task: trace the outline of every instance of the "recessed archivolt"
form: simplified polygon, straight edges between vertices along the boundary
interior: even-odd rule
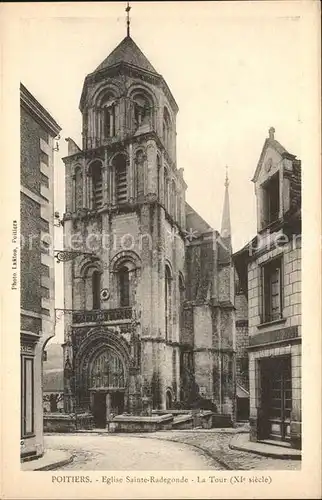
[[[129,88],[127,92],[127,96],[131,101],[135,101],[135,96],[139,96],[141,94],[148,102],[151,108],[155,108],[157,105],[157,99],[155,95],[148,86],[146,86],[142,83],[133,83]]]
[[[75,365],[79,367],[80,373],[87,368],[89,363],[93,360],[98,353],[105,349],[112,349],[118,353],[127,366],[130,360],[130,350],[127,342],[122,336],[115,333],[107,328],[101,327],[95,327],[86,334],[86,337],[81,344],[75,356]]]
[[[89,160],[86,166],[86,170],[87,174],[91,175],[92,173],[92,168],[95,167],[97,168],[98,167],[102,168],[104,165],[104,163],[102,159],[100,158],[96,158]]]
[[[138,254],[135,252],[131,250],[126,250],[118,252],[111,260],[110,265],[112,272],[117,272],[117,270],[127,262],[130,262],[134,267],[135,268],[140,268],[141,266],[141,260]]]
[[[88,257],[84,257],[75,267],[75,277],[80,277],[85,278],[89,276],[95,271],[97,271],[101,273],[103,272],[103,266],[101,261],[97,258],[97,260],[94,260]]]
[[[119,84],[115,83],[115,81],[111,81],[109,82],[105,82],[96,88],[92,96],[91,100],[96,107],[101,107],[104,101],[109,94],[115,99],[119,99],[121,97],[122,93],[122,86]]]

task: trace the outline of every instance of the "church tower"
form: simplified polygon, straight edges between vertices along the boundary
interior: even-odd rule
[[[111,414],[142,411],[142,402],[150,398],[152,407],[169,408],[179,399],[180,381],[179,324],[184,276],[185,183],[176,163],[176,118],[178,107],[166,82],[154,68],[130,36],[128,20],[128,34],[105,60],[85,78],[80,103],[83,121],[82,130],[82,147],[78,147],[72,139],[68,139],[68,155],[64,160],[66,168],[66,212],[64,218],[65,255],[64,262],[65,297],[65,342],[64,347],[66,412],[75,409],[92,412],[96,426],[105,426]]]

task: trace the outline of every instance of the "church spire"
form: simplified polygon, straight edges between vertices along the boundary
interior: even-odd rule
[[[229,193],[228,186],[229,188],[228,170],[228,166],[226,166],[225,190],[224,199],[224,200],[221,229],[221,237],[224,239],[229,238],[230,240],[231,236],[231,231],[230,212]]]
[[[125,10],[127,14],[127,37],[130,37],[130,12],[131,8],[129,4],[129,2],[127,2],[127,6]]]

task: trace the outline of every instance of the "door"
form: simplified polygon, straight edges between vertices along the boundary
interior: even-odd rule
[[[111,408],[110,410],[113,415],[118,415],[123,413],[124,411],[124,392],[120,391],[114,391],[116,392],[111,392],[110,395]]]
[[[290,421],[292,405],[291,356],[286,357],[276,357],[272,359],[263,359],[261,365],[261,409],[262,407],[261,438],[287,441],[290,439]]]
[[[103,392],[96,392],[95,394],[94,392],[93,403],[93,407],[92,414],[93,412],[94,423],[95,427],[100,428],[105,428],[106,426],[106,394]]]

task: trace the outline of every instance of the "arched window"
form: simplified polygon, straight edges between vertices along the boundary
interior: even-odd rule
[[[167,341],[169,338],[170,333],[171,315],[171,274],[170,270],[168,266],[166,266],[165,269],[165,337]]]
[[[102,169],[102,165],[100,161],[95,161],[91,166],[92,181],[93,199],[93,207],[94,209],[98,209],[102,207],[103,203],[103,196]]]
[[[103,134],[105,138],[115,137],[116,133],[116,103],[114,95],[111,93],[107,93],[104,98],[102,102],[103,114]]]
[[[127,188],[127,168],[126,157],[121,154],[114,157],[113,163],[115,174],[116,198],[116,203],[121,204],[126,202],[128,197]]]
[[[142,126],[146,125],[150,128],[152,121],[152,101],[150,97],[146,95],[144,91],[139,90],[132,93],[131,99],[133,103],[134,114],[133,119],[134,117],[134,128],[137,129]]]
[[[169,113],[167,109],[168,108],[164,108],[163,117],[163,138],[164,144],[167,149],[171,149],[171,122]]]
[[[100,286],[101,276],[100,272],[95,270],[92,275],[92,291],[93,305],[93,309],[100,309]]]
[[[130,283],[129,270],[126,266],[122,266],[118,271],[119,296],[120,302],[120,307],[126,307],[130,305]]]

